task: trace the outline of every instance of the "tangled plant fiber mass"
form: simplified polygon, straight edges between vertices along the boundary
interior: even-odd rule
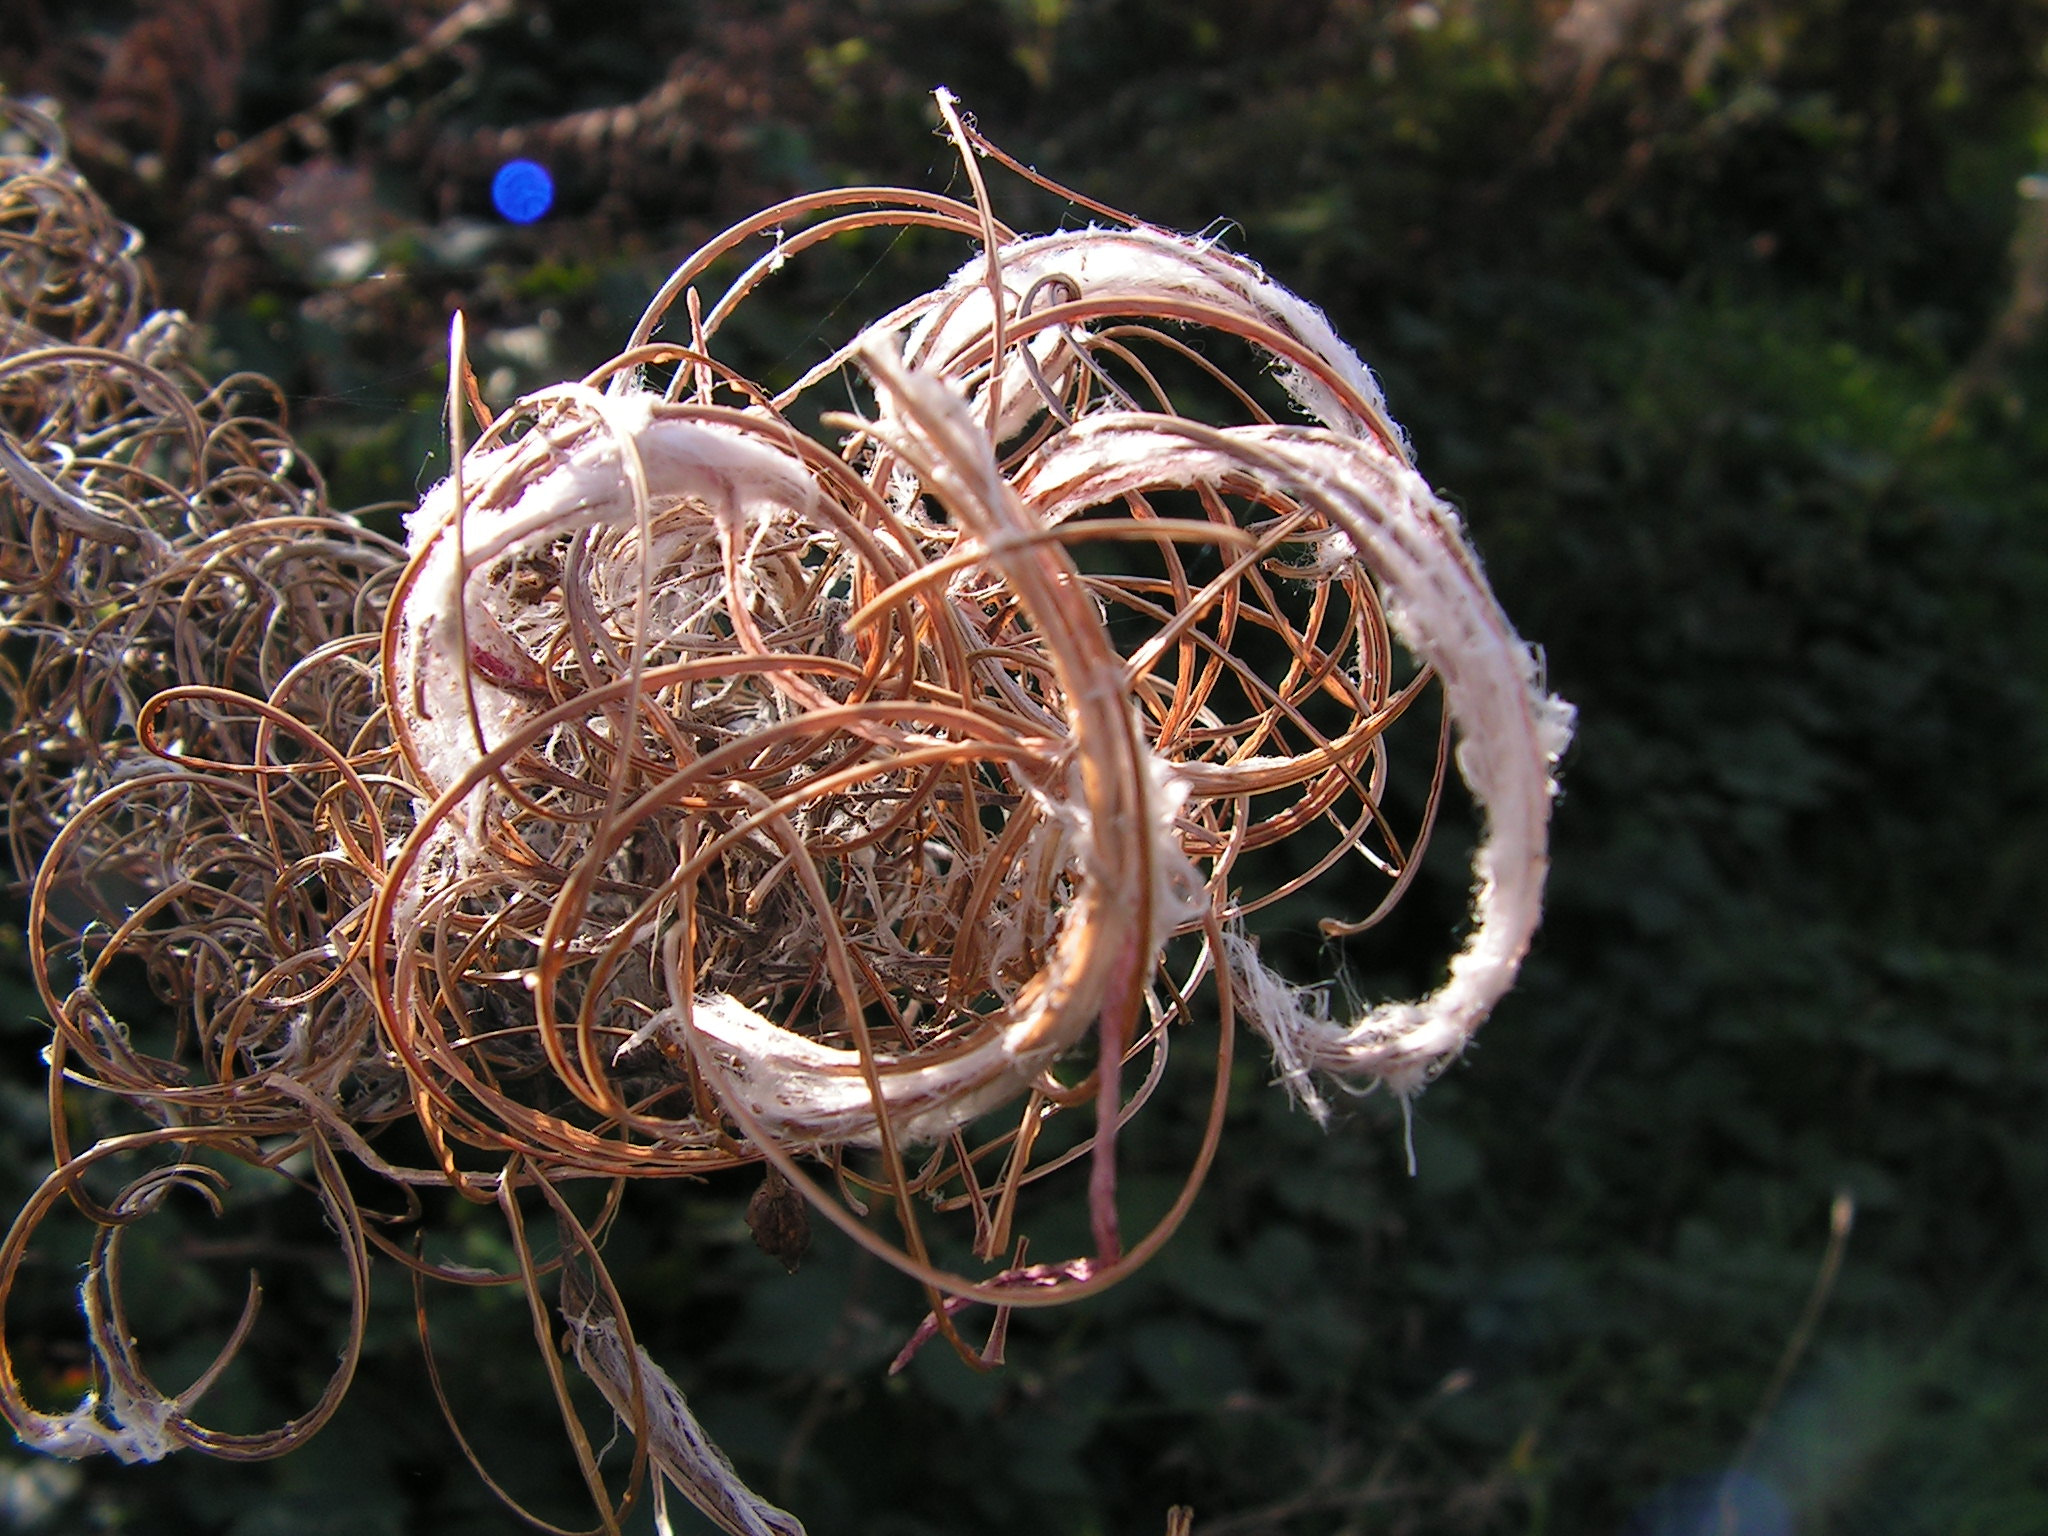
[[[1317,312],[1240,257],[1117,214],[1010,161],[939,95],[973,200],[888,188],[818,193],[763,210],[684,262],[611,363],[491,416],[469,376],[458,320],[449,368],[453,473],[410,514],[402,548],[331,509],[260,380],[205,385],[184,362],[178,318],[150,306],[132,239],[69,168],[49,122],[9,106],[0,189],[0,472],[13,854],[31,885],[31,951],[49,1015],[55,1167],[0,1249],[0,1286],[12,1286],[41,1221],[67,1203],[97,1231],[81,1296],[97,1381],[74,1410],[36,1408],[1,1355],[0,1406],[23,1439],[53,1453],[274,1455],[305,1438],[341,1401],[360,1343],[374,1254],[425,1281],[522,1286],[545,1347],[554,1291],[574,1358],[636,1437],[625,1494],[613,1491],[543,1350],[605,1530],[654,1472],[734,1533],[799,1529],[741,1485],[633,1331],[599,1253],[625,1180],[693,1176],[752,1162],[926,1289],[928,1337],[994,1364],[1011,1307],[1053,1305],[1114,1283],[1167,1240],[1216,1152],[1237,1021],[1264,1037],[1285,1086],[1320,1118],[1325,1083],[1411,1094],[1458,1054],[1512,980],[1538,922],[1553,771],[1570,726],[1489,590],[1457,519],[1416,473],[1370,373]],[[214,1367],[176,1393],[149,1378],[123,1317],[121,1235],[179,1189],[211,1199],[233,1165],[280,1170],[322,1203],[351,1277],[352,1331],[328,1390],[297,1420],[261,1435],[207,1429],[191,1414],[249,1332],[256,1296]],[[1470,933],[1435,992],[1346,1019],[1263,965],[1245,919],[1319,882],[1383,884],[1351,932],[1379,917],[1410,882],[1451,760],[1483,812]],[[777,392],[731,365],[724,335],[760,290],[820,246],[912,231],[971,253],[952,279],[888,312]],[[1215,1022],[1217,1069],[1205,1136],[1178,1200],[1141,1236],[1122,1231],[1117,1133],[1164,1081],[1168,1047]],[[411,1235],[436,1188],[500,1210],[520,1263],[497,1276],[429,1260]],[[1019,1221],[1022,1191],[1072,1166],[1089,1216],[1090,1253],[1034,1263]],[[1439,706],[1437,777],[1417,827],[1388,816],[1389,730]],[[996,162],[1096,216],[1089,228],[1023,238],[996,220],[982,165]],[[124,1108],[133,1126],[74,1148],[64,1105],[82,1093]],[[932,1231],[963,1222],[979,1274],[941,1263]],[[124,1016],[122,977],[143,976],[169,1015]],[[987,1346],[970,1345],[955,1319],[973,1302],[998,1308]],[[363,1203],[379,1182],[402,1194],[397,1216]],[[529,1242],[528,1214],[546,1212],[558,1242]]]

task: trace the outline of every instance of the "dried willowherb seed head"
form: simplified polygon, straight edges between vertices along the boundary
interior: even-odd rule
[[[1283,1084],[1320,1118],[1323,1082],[1412,1094],[1459,1053],[1512,982],[1539,920],[1553,773],[1571,724],[1493,597],[1458,519],[1417,474],[1371,374],[1318,311],[1237,255],[1133,221],[1023,171],[940,96],[976,200],[873,188],[793,198],[720,235],[675,272],[613,362],[487,420],[468,377],[459,321],[451,354],[452,475],[412,513],[401,553],[290,491],[289,443],[217,424],[159,344],[0,359],[0,410],[14,386],[135,434],[186,477],[141,488],[40,438],[0,438],[7,514],[43,566],[4,589],[15,633],[38,637],[13,724],[58,746],[14,801],[16,856],[35,865],[36,957],[72,1081],[138,1105],[165,1133],[71,1152],[0,1256],[10,1278],[39,1219],[97,1161],[194,1140],[247,1163],[307,1153],[363,1305],[371,1243],[427,1277],[456,1280],[362,1220],[339,1163],[498,1206],[538,1316],[545,1268],[526,1244],[522,1204],[546,1203],[562,1236],[572,1350],[665,1477],[731,1531],[797,1529],[742,1488],[633,1335],[596,1241],[620,1205],[581,1216],[557,1187],[575,1180],[675,1179],[766,1161],[747,1219],[760,1246],[794,1269],[814,1209],[929,1289],[929,1335],[993,1363],[1009,1311],[1100,1290],[1155,1253],[1186,1213],[1219,1142],[1238,1018],[1269,1042]],[[1408,886],[1453,761],[1483,813],[1470,931],[1438,989],[1346,1019],[1262,962],[1248,920],[1301,892],[1330,893],[1339,931],[1373,922]],[[915,229],[958,236],[973,252],[951,279],[871,322],[777,394],[725,361],[722,332],[775,276],[826,242]],[[109,1236],[87,1282],[92,1343],[120,1391],[61,1417],[37,1413],[7,1378],[0,1402],[22,1435],[62,1454],[224,1444],[145,1378],[119,1322]],[[1127,1239],[1117,1195],[1117,1133],[1165,1083],[1173,1043],[1214,1039],[1207,1128],[1178,1197],[1146,1233]],[[1104,226],[1026,239],[998,224],[980,175],[991,158],[1103,217]],[[1021,1194],[1082,1162],[1092,1251],[1028,1263]],[[109,969],[133,959],[181,1006],[180,1039],[143,1051],[101,995]],[[1386,811],[1395,730],[1436,706],[1434,773],[1419,826]],[[928,1228],[959,1220],[981,1274],[935,1265]],[[148,1174],[98,1214],[111,1234],[172,1187]],[[400,1118],[425,1137],[424,1167],[394,1166],[375,1139]],[[318,1427],[348,1368],[307,1418],[238,1450],[267,1455]],[[974,1302],[999,1309],[985,1350],[967,1344],[954,1317]],[[218,515],[223,496],[264,512],[243,522]]]

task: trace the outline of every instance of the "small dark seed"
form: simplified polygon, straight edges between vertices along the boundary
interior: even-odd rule
[[[761,1185],[750,1199],[745,1216],[758,1248],[783,1264],[788,1273],[796,1272],[809,1246],[810,1231],[806,1202],[779,1170],[769,1165]]]

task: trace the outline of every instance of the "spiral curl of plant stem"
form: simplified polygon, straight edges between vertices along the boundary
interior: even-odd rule
[[[113,215],[69,163],[62,133],[48,117],[9,98],[0,97],[0,308],[8,322],[0,331],[0,353],[18,351],[17,333],[78,345],[118,344],[141,330],[149,286],[137,259],[141,238]]]
[[[209,384],[186,360],[183,316],[154,308],[136,234],[119,223],[66,160],[61,132],[47,118],[0,97],[0,733],[9,767],[6,830],[16,869],[29,884],[31,960],[54,1031],[47,1053],[54,1169],[15,1220],[0,1254],[0,1304],[12,1291],[43,1220],[67,1203],[97,1226],[79,1296],[98,1381],[74,1410],[54,1414],[30,1404],[0,1336],[0,1410],[26,1442],[57,1454],[151,1460],[183,1446],[238,1460],[282,1453],[324,1424],[347,1391],[367,1314],[369,1233],[322,1126],[373,1123],[399,1082],[379,1061],[369,1000],[336,967],[336,912],[368,897],[365,853],[384,841],[343,823],[382,803],[360,793],[361,744],[379,707],[366,669],[346,656],[378,614],[400,551],[327,507],[320,479],[283,429],[276,386],[250,375]],[[256,1283],[216,1362],[179,1393],[158,1386],[143,1365],[121,1290],[124,1235],[183,1189],[221,1217],[225,1163],[280,1169],[297,1153],[341,1248],[352,1304],[337,1370],[314,1404],[292,1422],[258,1434],[207,1428],[191,1412],[252,1334],[260,1291]],[[147,1125],[71,1147],[72,1106],[81,1092],[123,1102]],[[103,991],[120,969],[142,978],[175,1013],[144,1025],[116,1017]]]
[[[1371,374],[1316,311],[1240,257],[1132,220],[1010,161],[939,95],[973,201],[887,187],[807,194],[741,222],[679,266],[610,364],[489,417],[468,368],[460,316],[450,350],[451,477],[411,513],[403,550],[338,514],[251,380],[207,388],[183,360],[177,320],[146,309],[133,243],[64,163],[56,130],[14,112],[0,199],[0,466],[11,848],[31,883],[31,953],[49,1014],[54,1173],[2,1249],[4,1287],[41,1219],[63,1198],[112,1235],[154,1210],[195,1149],[267,1168],[308,1150],[362,1303],[372,1246],[426,1281],[522,1286],[604,1531],[621,1520],[547,1346],[542,1286],[559,1269],[574,1355],[637,1438],[626,1502],[649,1465],[731,1532],[797,1529],[742,1487],[633,1334],[598,1251],[627,1179],[687,1177],[767,1159],[830,1220],[926,1288],[932,1334],[978,1364],[999,1361],[1009,1311],[1074,1299],[1121,1279],[1171,1235],[1217,1152],[1238,1017],[1268,1040],[1281,1081],[1319,1117],[1323,1082],[1411,1094],[1459,1052],[1511,981],[1539,918],[1549,800],[1570,722],[1489,591],[1456,517],[1415,473]],[[1384,881],[1345,933],[1375,922],[1410,883],[1453,760],[1483,811],[1471,931],[1435,993],[1346,1020],[1262,964],[1244,919],[1302,891]],[[974,250],[953,278],[872,322],[777,392],[722,357],[723,331],[778,274],[825,244],[915,231]],[[164,1396],[100,1319],[119,1313],[111,1236],[88,1275],[88,1331],[110,1386],[62,1422],[29,1406],[0,1353],[0,1410],[60,1454],[204,1444]],[[1176,1202],[1128,1243],[1116,1199],[1117,1133],[1166,1083],[1169,1045],[1193,1032],[1206,988],[1220,1023],[1205,1133]],[[496,1206],[520,1256],[515,1272],[485,1276],[425,1256],[423,1188]],[[1023,1191],[1083,1161],[1093,1252],[1028,1263]],[[1027,239],[996,220],[983,159],[1095,213],[1107,225]],[[1421,822],[1400,828],[1382,809],[1396,765],[1388,734],[1429,696],[1442,705]],[[82,1090],[124,1103],[155,1128],[72,1150],[64,1101]],[[342,1154],[404,1196],[401,1213],[368,1217],[333,1170]],[[172,1012],[150,1024],[116,1016],[114,978],[138,969]],[[186,1159],[101,1197],[96,1171],[157,1147]],[[929,1224],[964,1218],[981,1276],[937,1263]],[[522,1190],[552,1208],[563,1257],[538,1258],[525,1235]],[[795,428],[825,392],[855,401],[827,445]],[[998,1309],[986,1349],[969,1346],[953,1318],[972,1302]],[[578,1217],[557,1186],[608,1180],[596,1219]],[[244,1452],[280,1450],[330,1411],[338,1387],[307,1417]],[[424,1167],[384,1152],[401,1124],[425,1136]],[[1274,419],[1266,375],[1309,423]]]

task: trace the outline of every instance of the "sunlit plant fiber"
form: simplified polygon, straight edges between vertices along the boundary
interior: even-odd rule
[[[939,96],[974,200],[882,187],[793,198],[720,235],[677,270],[611,363],[490,417],[468,372],[459,320],[450,354],[452,475],[412,513],[403,550],[331,510],[258,380],[207,386],[182,362],[178,318],[150,307],[133,240],[68,167],[50,123],[11,106],[0,189],[0,412],[13,853],[31,883],[30,952],[54,1027],[49,1056],[55,1167],[0,1249],[2,1295],[44,1216],[67,1201],[100,1231],[81,1293],[98,1383],[70,1412],[34,1408],[0,1353],[0,1407],[25,1441],[57,1454],[270,1456],[304,1439],[341,1401],[360,1345],[374,1251],[427,1280],[520,1285],[546,1342],[551,1277],[573,1352],[639,1446],[623,1495],[609,1487],[544,1348],[603,1530],[616,1528],[649,1463],[730,1532],[798,1529],[742,1486],[634,1334],[598,1249],[626,1179],[696,1175],[765,1159],[821,1213],[925,1288],[934,1334],[974,1361],[998,1361],[1009,1307],[1053,1305],[1108,1286],[1154,1253],[1184,1216],[1217,1147],[1238,1020],[1266,1038],[1286,1086],[1320,1116],[1319,1082],[1413,1093],[1460,1051],[1512,980],[1538,920],[1553,769],[1570,724],[1492,597],[1454,515],[1415,474],[1370,374],[1317,312],[1237,256],[1119,215],[1010,162]],[[121,1234],[178,1188],[209,1194],[225,1160],[287,1170],[322,1204],[346,1254],[354,1323],[337,1373],[304,1416],[262,1435],[209,1430],[190,1414],[247,1334],[256,1296],[215,1367],[178,1392],[147,1376],[122,1314]],[[1453,756],[1484,817],[1470,933],[1436,992],[1349,1019],[1264,968],[1242,919],[1326,875],[1384,877],[1355,930],[1406,889],[1439,798],[1406,830],[1384,816],[1390,725],[1441,699],[1437,777]],[[764,284],[826,242],[918,227],[974,250],[954,279],[876,321],[777,394],[722,360],[721,332]],[[1208,1126],[1180,1196],[1142,1236],[1121,1230],[1117,1132],[1164,1080],[1169,1044],[1218,1022]],[[520,1262],[501,1276],[430,1262],[412,1240],[430,1187],[499,1209]],[[1025,239],[998,223],[980,173],[990,158],[1096,215],[1100,227]],[[1029,1261],[1020,1190],[1073,1165],[1093,1251]],[[83,1090],[131,1107],[145,1128],[72,1146],[65,1105]],[[106,979],[137,965],[176,1013],[175,1029],[114,1016]],[[982,1274],[942,1266],[931,1233],[962,1222]],[[794,429],[821,390],[864,408],[825,416],[831,444]],[[102,1195],[94,1172],[142,1151],[166,1161]],[[976,1301],[998,1308],[985,1348],[961,1337],[954,1316]],[[367,1210],[350,1178],[409,1191],[400,1215]],[[1279,422],[1257,400],[1269,372],[1307,421]],[[1307,836],[1301,874],[1246,855]],[[551,1213],[561,1250],[528,1243],[527,1207]],[[587,1178],[611,1193],[580,1214],[563,1187]]]

